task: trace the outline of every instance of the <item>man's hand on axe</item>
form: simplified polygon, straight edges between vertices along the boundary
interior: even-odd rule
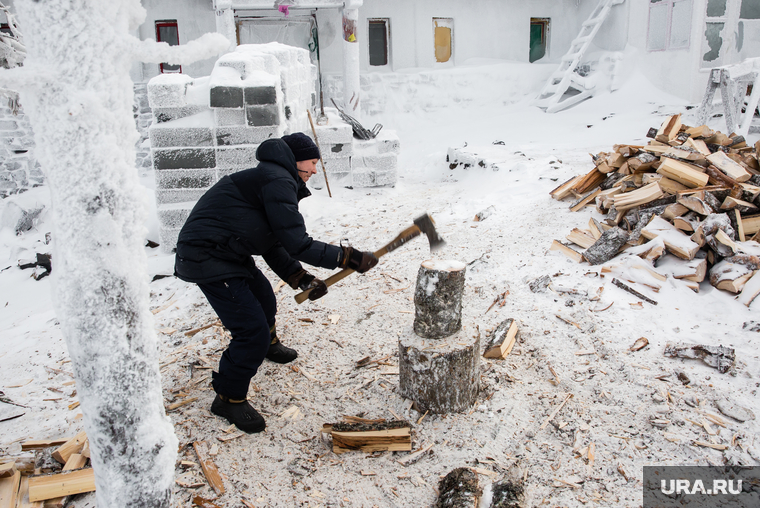
[[[326,279],[324,283],[328,287],[338,282],[355,271],[363,273],[377,264],[377,260],[384,255],[396,249],[417,236],[424,234],[428,239],[431,251],[435,251],[446,244],[437,232],[432,217],[427,213],[413,220],[413,225],[404,230],[390,242],[372,254],[353,250],[349,255],[347,267]],[[310,289],[295,295],[296,302],[300,304],[309,298]],[[354,262],[352,263],[350,256],[354,256]],[[344,260],[346,254],[344,249]]]

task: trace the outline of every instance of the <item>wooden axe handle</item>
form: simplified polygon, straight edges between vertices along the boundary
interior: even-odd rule
[[[413,225],[403,231],[393,240],[378,250],[373,253],[378,259],[388,253],[394,250],[413,238],[421,234],[421,231],[418,226]],[[346,268],[328,277],[324,282],[329,287],[356,271],[350,268]],[[307,300],[312,288],[295,295],[296,302],[300,304]]]

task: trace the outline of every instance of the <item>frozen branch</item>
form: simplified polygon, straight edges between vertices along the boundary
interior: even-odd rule
[[[182,45],[172,46],[165,42],[158,42],[151,40],[145,40],[137,42],[134,56],[136,60],[148,63],[167,63],[173,65],[186,65],[201,60],[207,59],[230,50],[230,42],[224,35],[217,33],[207,33],[199,38]]]

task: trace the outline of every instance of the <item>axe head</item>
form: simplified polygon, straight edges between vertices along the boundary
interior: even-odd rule
[[[442,248],[446,243],[436,230],[434,221],[430,215],[426,213],[418,218],[414,219],[414,223],[427,238],[429,242],[431,252]]]

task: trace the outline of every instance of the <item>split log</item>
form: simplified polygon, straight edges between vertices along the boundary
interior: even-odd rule
[[[677,203],[703,216],[711,215],[715,210],[711,207],[701,198],[695,194],[690,195],[682,195],[677,198]]]
[[[747,202],[740,199],[734,198],[730,196],[725,199],[721,205],[720,210],[729,210],[736,209],[740,212],[744,214],[755,213],[758,211],[758,207],[752,203]]]
[[[339,454],[354,450],[358,450],[370,453],[380,451],[412,451],[411,434],[411,426],[407,421],[397,420],[387,422],[371,423],[340,423],[324,425],[321,431],[332,435],[333,442],[333,452]]]
[[[518,333],[518,328],[517,323],[513,318],[509,318],[501,323],[491,334],[485,348],[485,352],[483,356],[486,358],[497,358],[502,359],[510,353],[516,341]]]
[[[672,273],[674,278],[694,282],[702,282],[706,276],[707,270],[707,263],[706,259],[694,259],[687,262],[681,262],[673,268]]]
[[[562,243],[557,240],[554,240],[550,248],[550,250],[560,251],[569,258],[577,263],[583,262],[583,255],[570,247]]]
[[[591,234],[594,238],[598,240],[601,236],[605,230],[609,229],[609,227],[606,227],[598,221],[592,217],[589,220],[589,230]]]
[[[718,369],[719,373],[724,373],[731,369],[735,363],[735,349],[721,346],[695,345],[679,344],[667,343],[664,352],[665,356],[692,359],[700,359],[706,364]]]
[[[667,206],[661,215],[664,219],[668,220],[672,220],[678,217],[680,217],[687,213],[689,209],[683,205],[679,203],[675,203]]]
[[[457,468],[448,473],[439,483],[438,487],[439,495],[434,508],[477,508],[482,491],[479,486],[477,474],[469,468]]]
[[[570,188],[571,190],[580,194],[584,194],[598,187],[606,178],[606,174],[603,173],[596,168],[595,168],[584,176]]]
[[[702,168],[670,158],[663,158],[660,166],[657,171],[659,174],[676,181],[690,188],[701,187],[706,186],[709,180],[709,176],[701,170]]]
[[[667,250],[678,257],[689,260],[693,259],[700,248],[700,245],[694,242],[671,224],[660,217],[655,217],[642,231],[642,236],[651,240],[660,237],[663,241]]]
[[[66,464],[70,456],[76,453],[80,453],[84,446],[87,437],[85,431],[82,431],[69,440],[52,453],[52,457],[60,463],[62,464]]]
[[[215,464],[209,455],[206,442],[202,441],[197,441],[193,443],[193,447],[198,457],[203,472],[209,484],[213,489],[217,495],[222,496],[225,492],[225,488],[220,474]]]
[[[570,241],[579,246],[585,249],[588,248],[595,243],[597,239],[590,233],[579,229],[575,228],[565,237]]]
[[[553,198],[557,200],[561,200],[571,195],[573,187],[582,179],[583,179],[583,175],[578,175],[568,180],[551,191],[550,194]]]
[[[706,157],[708,161],[734,180],[738,182],[745,182],[751,178],[752,174],[745,169],[729,157],[724,152],[718,151]]]
[[[399,339],[399,385],[401,395],[415,402],[421,410],[439,414],[463,411],[470,408],[475,402],[479,388],[480,368],[480,335],[471,336],[468,332],[460,332],[443,339],[425,339],[409,333]]]
[[[651,169],[653,165],[658,159],[655,155],[647,152],[642,152],[630,158],[627,161],[629,171],[633,173],[637,173],[647,171]]]
[[[580,210],[595,200],[596,198],[602,191],[601,189],[597,189],[587,193],[586,195],[582,197],[572,204],[569,207],[572,212],[576,212]]]
[[[595,265],[601,264],[616,256],[620,249],[628,240],[628,233],[620,228],[616,227],[605,231],[597,241],[583,253],[583,256],[590,264]]]
[[[67,472],[42,476],[29,477],[29,500],[33,502],[77,494],[87,492],[95,491],[95,480],[92,468],[88,468]]]
[[[685,132],[691,136],[691,138],[700,138],[707,139],[711,138],[715,135],[715,131],[714,131],[705,125],[700,126],[687,128]]]
[[[466,264],[456,261],[441,261],[429,260],[422,263],[418,273],[414,298],[415,308],[414,332],[419,336],[425,338],[443,338],[458,332],[461,328],[462,297],[464,289],[466,268]]]
[[[638,248],[644,250],[637,251],[636,254],[643,259],[648,261],[654,263],[664,255],[665,251],[665,243],[660,239],[656,239],[651,241],[650,241]]]
[[[755,271],[746,265],[730,262],[726,258],[713,266],[710,270],[710,282],[714,287],[731,292],[735,294],[740,293],[747,282],[753,275]]]
[[[15,466],[15,461],[4,462],[0,461],[0,479],[4,478],[8,478],[14,476],[17,471],[16,464]]]
[[[672,147],[666,151],[663,155],[669,157],[691,162],[705,167],[708,163],[705,156],[698,151],[688,146],[680,146],[678,147]]]
[[[651,202],[663,196],[663,192],[658,182],[653,182],[634,191],[633,191],[622,194],[618,194],[613,197],[613,202],[616,209],[621,210],[625,210]]]
[[[19,471],[15,471],[12,476],[0,479],[0,507],[7,508],[15,508],[17,504],[19,488],[21,479],[21,474]]]
[[[27,453],[16,456],[6,456],[0,457],[0,464],[13,463],[15,469],[19,471],[24,475],[30,474],[34,471],[35,463],[35,458],[34,454]]]
[[[654,140],[664,143],[668,143],[676,138],[680,131],[681,125],[681,114],[671,116],[665,120],[657,132]]]
[[[740,294],[737,298],[738,301],[748,307],[749,307],[757,296],[760,295],[760,269],[746,282]]]
[[[695,231],[691,238],[695,242],[701,246],[707,245],[718,255],[722,257],[730,256],[733,252],[730,248],[724,245],[716,239],[717,232],[721,230],[732,240],[736,239],[736,234],[731,224],[730,219],[726,213],[712,214],[708,215]]]

